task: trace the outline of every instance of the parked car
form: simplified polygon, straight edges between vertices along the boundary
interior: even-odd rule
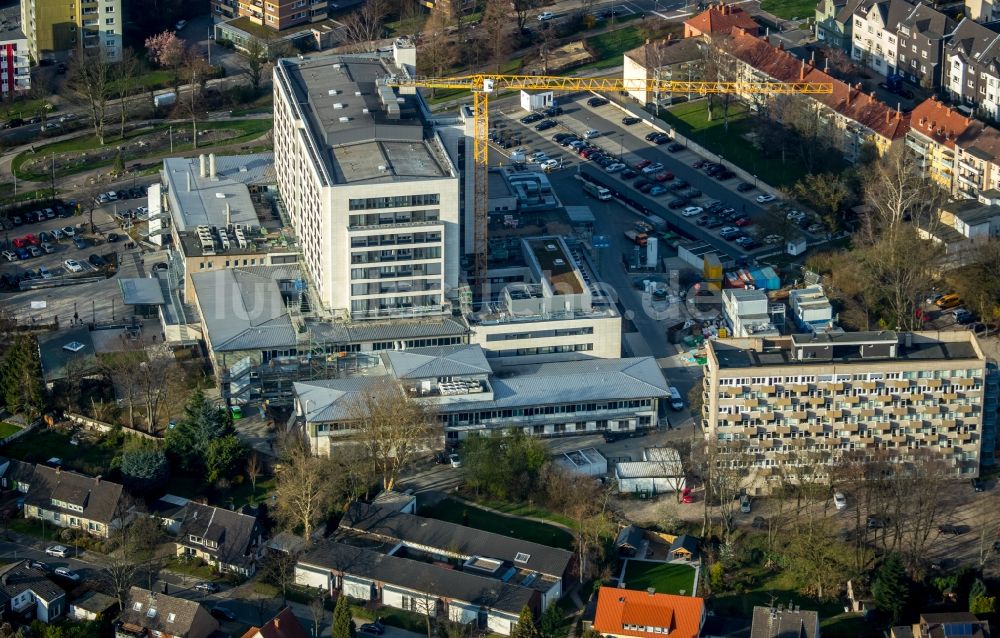
[[[74,245],[79,249],[86,249],[89,245],[86,239],[79,237],[74,237],[73,240]]]
[[[841,492],[836,492],[834,495],[834,502],[836,510],[841,510],[846,509],[847,505],[847,501],[845,495]]]
[[[742,182],[736,186],[736,190],[739,192],[748,192],[756,188],[751,184],[746,182]]]
[[[209,593],[213,593],[218,592],[220,588],[216,583],[209,581],[205,581],[197,584],[194,588],[198,591]]]
[[[107,262],[99,255],[95,254],[91,254],[88,259],[88,262],[95,267],[99,268],[104,266]]]
[[[648,175],[654,174],[659,172],[664,169],[664,165],[659,162],[647,165],[642,169],[642,173]]]
[[[55,247],[50,243],[44,242],[39,246],[45,254],[51,254],[55,251]]]
[[[599,107],[608,104],[610,102],[606,98],[596,97],[589,98],[587,104],[592,107]]]
[[[64,261],[65,268],[71,272],[75,273],[83,271],[82,265],[77,261],[73,259],[68,259]]]
[[[682,213],[684,217],[691,217],[699,215],[703,213],[704,209],[702,207],[693,206],[683,209]]]
[[[675,153],[680,151],[684,149],[684,147],[681,143],[673,142],[668,145],[666,150],[671,153]]]
[[[116,233],[108,233],[107,237],[107,241],[111,243],[114,243],[120,240],[120,236]]]
[[[629,116],[622,118],[622,124],[626,126],[631,126],[638,123],[642,121],[641,118]]]
[[[31,560],[29,563],[29,567],[43,572],[48,573],[52,571],[51,567],[48,564],[41,561]]]
[[[532,113],[520,119],[520,122],[524,124],[531,124],[542,120],[545,117],[539,113]]]
[[[450,454],[448,458],[450,466],[454,468],[461,468],[462,464],[461,460],[458,454]]]
[[[12,262],[17,260],[17,255],[13,252],[9,250],[5,250],[7,251],[3,251],[2,255],[8,262]]]
[[[82,580],[82,576],[77,572],[67,567],[58,567],[53,570],[54,575],[61,577],[74,582],[78,582]]]
[[[46,548],[45,552],[47,555],[61,558],[65,558],[70,555],[70,551],[68,547],[61,545],[54,545]]]
[[[543,11],[537,16],[537,20],[541,22],[547,21],[552,19],[556,16],[553,12],[547,11]]]
[[[583,138],[588,140],[599,137],[601,134],[601,132],[595,129],[588,129],[584,134]]]
[[[236,620],[236,614],[231,610],[225,607],[218,605],[212,607],[210,611],[211,615],[216,618],[221,620],[234,621]]]
[[[751,501],[749,496],[745,494],[740,496],[740,509],[741,513],[750,513],[752,508],[751,505]]]
[[[365,623],[360,626],[360,632],[378,636],[383,635],[385,630],[384,625],[381,618],[377,618],[373,623]]]
[[[985,485],[980,478],[971,478],[971,484],[975,492],[985,492]]]
[[[767,194],[757,195],[755,199],[760,204],[772,202],[776,199],[773,195]]]
[[[76,233],[74,228],[73,227],[68,225],[68,226],[63,227],[62,230],[63,234],[68,237],[74,237]]]
[[[547,130],[555,127],[558,123],[554,120],[549,119],[545,119],[535,125],[535,129],[539,131]]]
[[[61,229],[57,228],[55,228],[50,231],[53,238],[57,240],[61,239],[65,236]]]

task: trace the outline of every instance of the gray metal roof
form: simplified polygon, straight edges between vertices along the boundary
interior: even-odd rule
[[[127,278],[119,280],[119,285],[122,295],[124,305],[163,305],[165,301],[160,281],[158,278]]]
[[[298,561],[299,565],[320,568],[369,579],[442,598],[459,601],[516,614],[537,595],[533,590],[511,583],[415,560],[386,555],[370,550],[335,542],[326,542],[316,546]]]
[[[97,369],[99,365],[90,331],[87,327],[77,327],[50,333],[42,333],[38,335],[38,340],[43,377],[46,383],[65,378],[72,363],[74,375],[87,374]],[[72,342],[76,342],[84,345],[84,349],[74,352],[63,347]]]
[[[216,178],[208,176],[209,158],[205,159],[207,177],[200,177],[200,157],[164,159],[163,173],[171,202],[170,211],[172,220],[180,232],[193,230],[200,225],[224,227],[230,224],[256,227],[260,225],[247,184],[275,182],[273,153],[259,153],[249,155],[227,156],[215,156]],[[229,207],[228,217],[226,210],[227,203]],[[187,184],[190,176],[190,190]]]
[[[492,370],[479,344],[464,344],[460,345],[397,351],[387,351],[382,353],[382,357],[397,379],[423,379],[447,376],[460,376],[490,374]]]
[[[379,377],[359,377],[301,382],[297,382],[293,384],[295,394],[305,410],[305,419],[310,422],[330,422],[347,420],[353,418],[352,409],[354,398],[361,392],[379,382]]]
[[[675,464],[667,462],[641,461],[633,462],[620,462],[615,465],[615,474],[617,479],[656,478],[669,478],[683,476],[683,469],[679,463]]]
[[[386,507],[355,502],[351,505],[339,524],[341,529],[398,541],[404,541],[423,547],[436,548],[467,556],[477,556],[508,561],[519,568],[531,570],[556,578],[563,578],[573,556],[569,551],[518,539],[449,522],[405,513]]]
[[[279,288],[279,281],[289,282],[303,277],[295,266],[258,266],[216,270],[191,274],[207,338],[213,350],[218,352],[290,347],[296,344],[296,334]]]

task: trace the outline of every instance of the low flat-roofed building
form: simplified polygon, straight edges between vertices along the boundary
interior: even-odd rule
[[[616,358],[621,356],[621,317],[601,287],[594,285],[598,281],[580,246],[557,236],[521,239],[519,260],[503,267],[491,269],[488,274],[492,286],[500,288],[493,301],[466,315],[471,328],[470,341],[482,346],[486,354],[495,365],[510,365],[593,358]]]
[[[755,337],[776,336],[780,334],[779,330],[775,327],[770,313],[771,307],[766,291],[762,290],[732,289],[725,289],[723,293],[723,313],[734,337]],[[783,306],[779,307],[783,316]]]
[[[840,330],[836,327],[833,308],[821,285],[813,285],[789,291],[789,306],[794,319],[797,330],[802,330],[808,332],[826,332]]]
[[[630,493],[660,494],[683,491],[686,484],[685,474],[678,450],[671,448],[644,448],[642,461],[619,462],[615,464],[615,477],[618,483],[619,492],[623,494]]]
[[[820,477],[824,466],[832,466],[843,455],[877,448],[894,460],[905,461],[917,454],[939,456],[949,464],[955,476],[965,478],[978,476],[985,404],[995,400],[996,387],[984,383],[986,359],[974,334],[967,331],[937,332],[878,332],[794,334],[784,338],[724,339],[706,342],[705,399],[701,423],[706,439],[744,446],[754,457],[750,467],[756,490],[767,491],[769,478],[780,479],[779,467],[785,463],[800,463],[806,454]]]
[[[417,401],[433,404],[434,411],[443,424],[447,440],[454,443],[472,433],[517,427],[534,436],[564,436],[608,431],[627,432],[657,427],[670,391],[654,358],[597,359],[513,366],[492,370],[479,345],[471,345],[383,352],[380,365],[366,369],[363,375],[295,383],[296,413],[304,421],[306,433],[315,453],[327,454],[338,439],[349,440],[356,409],[352,409],[358,393],[378,382],[381,375],[399,381],[401,390]]]
[[[571,472],[587,476],[599,477],[608,474],[608,461],[595,447],[569,451],[555,457],[556,462]]]

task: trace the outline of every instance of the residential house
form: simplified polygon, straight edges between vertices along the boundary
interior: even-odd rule
[[[1000,189],[1000,130],[978,121],[957,140],[955,152],[956,176],[953,192],[957,197],[976,198],[983,193]]]
[[[617,638],[644,638],[656,634],[668,635],[672,638],[698,638],[705,621],[705,607],[703,598],[615,588],[603,587],[599,590],[593,629],[605,636]]]
[[[243,634],[242,638],[310,638],[310,634],[302,626],[297,618],[289,607],[285,607],[274,617],[260,627],[251,627]]]
[[[645,530],[633,524],[631,524],[621,529],[616,538],[615,546],[620,556],[631,557],[638,556],[643,557],[648,543],[645,538]]]
[[[827,83],[832,84],[833,93],[810,96],[817,109],[817,116],[832,128],[834,143],[848,161],[856,161],[865,145],[871,143],[880,154],[901,142],[909,127],[909,115],[892,108],[875,98],[873,94],[865,94],[860,89],[838,80],[784,50],[782,43],[774,46],[765,38],[760,38],[739,29],[734,29],[727,44],[726,52],[739,62],[733,79],[752,81],[806,82]],[[744,95],[742,99],[752,100],[754,96]]]
[[[177,555],[201,560],[223,573],[233,573],[248,577],[253,575],[264,551],[263,528],[256,515],[244,513],[198,503],[172,495],[165,495],[153,505],[153,515],[160,519],[167,531],[174,535]]]
[[[898,32],[898,24],[913,11],[914,5],[904,0],[880,0],[873,2],[864,2],[857,7],[854,13],[852,48],[852,58],[881,74],[887,75],[895,72],[897,64]]]
[[[966,18],[959,23],[945,47],[945,62],[942,85],[952,100],[972,108],[992,119],[996,119],[998,114],[998,98],[1000,88],[1000,25],[985,25]]]
[[[957,24],[942,12],[926,4],[919,3],[900,21],[896,29],[897,43],[897,53],[896,72],[911,82],[925,88],[936,88],[941,85],[944,62],[944,45]]]
[[[683,534],[676,537],[670,546],[668,555],[672,561],[696,562],[700,556],[700,539],[686,534]]]
[[[784,608],[780,604],[776,607],[762,606],[755,606],[753,610],[750,638],[820,638],[820,630],[818,612],[809,610],[800,610],[799,606]]]
[[[199,603],[147,590],[133,586],[130,590],[125,605],[114,628],[114,638],[206,638],[219,629],[219,622]]]
[[[700,68],[704,53],[705,44],[698,39],[693,38],[669,39],[646,43],[624,54],[623,69],[623,79],[627,82],[645,82],[651,79],[692,81],[700,79]],[[649,103],[673,103],[673,93],[654,95],[646,91],[644,84],[642,89],[631,89],[627,92],[642,105]]]
[[[854,20],[854,12],[864,0],[822,0],[817,3],[815,16],[816,32],[816,38],[828,47],[841,50],[850,55],[852,44],[852,35]]]
[[[101,476],[91,477],[69,471],[38,464],[34,470],[25,500],[24,513],[26,518],[38,518],[60,527],[78,529],[94,536],[105,538],[123,523],[128,513],[121,511],[123,485],[104,480]]]
[[[454,622],[475,625],[501,635],[509,635],[516,624],[520,611],[526,606],[537,615],[541,612],[541,592],[532,586],[535,579],[531,572],[525,571],[508,562],[475,555],[463,561],[452,562],[443,554],[423,554],[410,548],[390,554],[333,541],[327,541],[316,545],[298,560],[295,569],[295,583],[309,587],[316,587],[331,594],[343,595],[366,604],[375,603],[420,614],[445,617]],[[509,572],[512,577],[503,579]]]
[[[926,176],[947,191],[952,191],[955,179],[955,149],[957,140],[971,128],[979,129],[978,123],[966,116],[948,107],[933,97],[916,106],[910,114],[910,128],[906,136],[906,145],[913,151],[918,165]]]
[[[34,471],[34,464],[28,463],[15,459],[4,458],[0,463],[0,486],[5,490],[15,490],[24,493],[28,491]]]
[[[739,5],[721,3],[712,4],[704,11],[690,18],[684,22],[684,38],[698,37],[710,39],[717,36],[728,36],[734,28],[739,28],[755,34],[759,32],[759,26],[748,13],[743,10]]]
[[[119,603],[116,598],[91,589],[69,604],[69,617],[81,621],[99,621],[110,617],[117,612]]]
[[[946,613],[925,613],[920,615],[919,622],[912,625],[891,627],[890,638],[958,638],[990,638],[991,633],[988,621],[979,619],[976,615],[968,612],[948,612]]]
[[[0,607],[7,618],[9,613],[27,624],[36,619],[48,623],[58,620],[66,613],[66,596],[64,590],[49,579],[45,572],[29,566],[29,561],[22,560],[0,569]]]
[[[355,538],[366,538],[366,547],[371,540],[382,542],[388,547],[400,547],[409,557],[419,552],[424,552],[446,561],[453,560],[468,566],[475,573],[498,577],[512,569],[523,574],[523,578],[515,577],[512,582],[529,583],[532,588],[541,591],[540,603],[543,610],[553,601],[557,601],[565,590],[573,560],[572,552],[435,519],[415,515],[389,508],[354,502],[339,522],[338,539]]]

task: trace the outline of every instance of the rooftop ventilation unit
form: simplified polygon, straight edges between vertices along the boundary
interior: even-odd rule
[[[557,258],[553,260],[554,265],[561,266],[565,265],[565,261],[561,258]]]
[[[230,241],[227,233],[225,229],[219,229],[219,235],[223,250],[226,251],[230,251]]]
[[[248,167],[245,165],[241,165],[239,168],[239,172],[244,173],[248,172]]]
[[[243,232],[243,228],[237,227],[235,230],[235,235],[237,243],[241,249],[246,249],[247,245],[247,241]]]
[[[378,170],[384,172],[388,170],[388,166],[386,165],[379,165],[378,168]]]
[[[362,96],[362,92],[360,90],[356,90],[354,93],[354,95],[359,97]]]
[[[370,112],[368,108],[363,108],[362,111],[365,114],[369,114],[369,112]]]
[[[341,63],[334,63],[333,66],[333,68],[338,70],[341,69],[342,65]]]

